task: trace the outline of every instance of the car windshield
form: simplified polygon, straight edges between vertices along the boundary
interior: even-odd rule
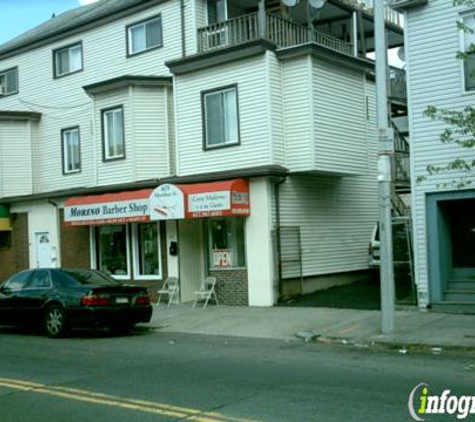
[[[121,284],[120,282],[110,277],[105,274],[98,271],[85,270],[77,269],[69,269],[67,270],[62,270],[62,274],[67,280],[69,284],[75,283],[79,283],[83,285],[102,286],[116,286]]]

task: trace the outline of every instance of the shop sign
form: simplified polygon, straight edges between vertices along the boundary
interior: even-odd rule
[[[211,252],[213,253],[213,266],[216,267],[226,268],[229,267],[233,267],[233,251],[230,249],[215,249]]]
[[[192,194],[188,194],[188,211],[191,213],[199,213],[202,215],[208,213],[216,213],[216,211],[222,211],[231,209],[230,198],[230,191],[219,191],[217,192],[212,192]]]
[[[156,188],[151,194],[149,199],[150,209],[150,220],[154,221],[161,220],[181,219],[185,217],[184,206],[184,196],[179,187],[171,184],[163,184]]]

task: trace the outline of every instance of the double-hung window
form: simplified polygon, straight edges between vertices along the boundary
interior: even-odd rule
[[[124,125],[123,107],[121,106],[108,109],[102,111],[102,119],[104,160],[111,160],[125,158],[125,148]]]
[[[128,51],[128,55],[133,55],[155,48],[162,46],[162,28],[161,17],[160,15],[153,18],[131,25],[127,27]]]
[[[473,15],[468,15],[463,18],[463,27],[466,28],[462,31],[463,39],[463,51],[464,55],[463,59],[464,81],[464,85],[465,91],[470,91],[475,90],[475,20],[475,15],[471,14]]]
[[[12,68],[0,72],[0,97],[2,96],[14,94],[18,93],[18,68]]]
[[[81,168],[80,151],[80,140],[79,127],[72,127],[74,128],[62,129],[62,142],[63,164],[63,173],[68,174],[80,172]]]
[[[76,44],[61,48],[54,51],[54,73],[55,77],[59,77],[80,71],[83,67],[82,43],[76,43]]]
[[[202,95],[203,121],[204,125],[204,148],[209,149],[219,147],[239,144],[239,129],[238,106],[238,99],[237,86],[231,86],[211,91],[203,92]]]

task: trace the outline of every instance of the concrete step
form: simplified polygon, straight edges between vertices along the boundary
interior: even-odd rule
[[[450,289],[445,291],[444,294],[444,300],[447,301],[454,302],[452,301],[465,303],[466,302],[471,302],[475,303],[475,290],[461,289],[454,289]]]
[[[451,301],[437,302],[431,304],[431,310],[437,312],[459,314],[475,314],[475,300],[472,302]]]

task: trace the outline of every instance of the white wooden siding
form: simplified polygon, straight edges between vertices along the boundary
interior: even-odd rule
[[[0,196],[14,196],[27,195],[32,193],[32,189],[31,140],[31,123],[27,121],[10,121],[2,120],[0,123],[0,179],[1,183]]]
[[[178,173],[182,175],[198,174],[213,171],[221,171],[263,165],[271,163],[271,149],[269,127],[269,114],[267,92],[266,55],[260,55],[255,57],[213,67],[202,72],[198,72],[177,76],[175,86],[175,95],[178,125],[177,129]],[[224,148],[219,148],[212,150],[203,151],[203,138],[201,92],[205,90],[213,89],[237,83],[240,133],[240,144]]]
[[[442,191],[436,186],[458,178],[460,174],[453,173],[430,176],[423,183],[416,183],[417,176],[427,176],[426,168],[428,164],[443,165],[457,157],[473,160],[473,150],[465,150],[459,147],[442,143],[439,137],[444,129],[444,125],[424,117],[424,111],[429,105],[460,110],[475,102],[475,92],[463,93],[463,83],[462,62],[455,57],[460,48],[460,35],[455,24],[460,17],[459,12],[464,11],[462,7],[453,7],[451,0],[441,0],[436,2],[431,2],[425,7],[412,11],[407,15],[406,34],[406,52],[408,64],[410,111],[412,191],[414,230],[416,282],[418,286],[420,307],[425,307],[428,301],[428,272],[427,249],[426,214],[425,194],[429,192]]]
[[[273,154],[273,162],[285,166],[286,162],[285,153],[285,144],[283,106],[282,73],[281,63],[277,59],[273,53],[267,52],[267,58],[268,68],[267,72],[269,76],[267,80],[268,86],[269,107],[270,112],[268,116],[270,124],[270,134],[272,142]]]
[[[180,9],[178,0],[172,0],[149,9],[73,36],[4,60],[0,61],[0,69],[18,66],[19,72],[19,94],[0,98],[0,110],[11,110],[33,111],[42,113],[38,136],[38,156],[34,158],[35,166],[38,170],[38,178],[35,182],[35,193],[66,189],[79,186],[83,187],[123,180],[133,181],[133,175],[148,174],[130,168],[131,162],[127,159],[108,166],[109,175],[96,178],[95,168],[102,166],[102,153],[96,154],[95,150],[100,147],[100,133],[94,134],[92,126],[99,116],[92,116],[92,110],[98,110],[83,90],[83,86],[125,75],[169,76],[170,73],[164,62],[181,57],[181,32],[179,23]],[[127,58],[126,35],[126,25],[161,13],[163,29],[163,47]],[[53,79],[52,54],[53,49],[82,40],[83,47],[84,69],[80,72],[57,79]],[[80,173],[64,176],[62,172],[61,151],[61,128],[80,126],[82,170]],[[128,134],[126,139],[130,142],[134,134]]]

